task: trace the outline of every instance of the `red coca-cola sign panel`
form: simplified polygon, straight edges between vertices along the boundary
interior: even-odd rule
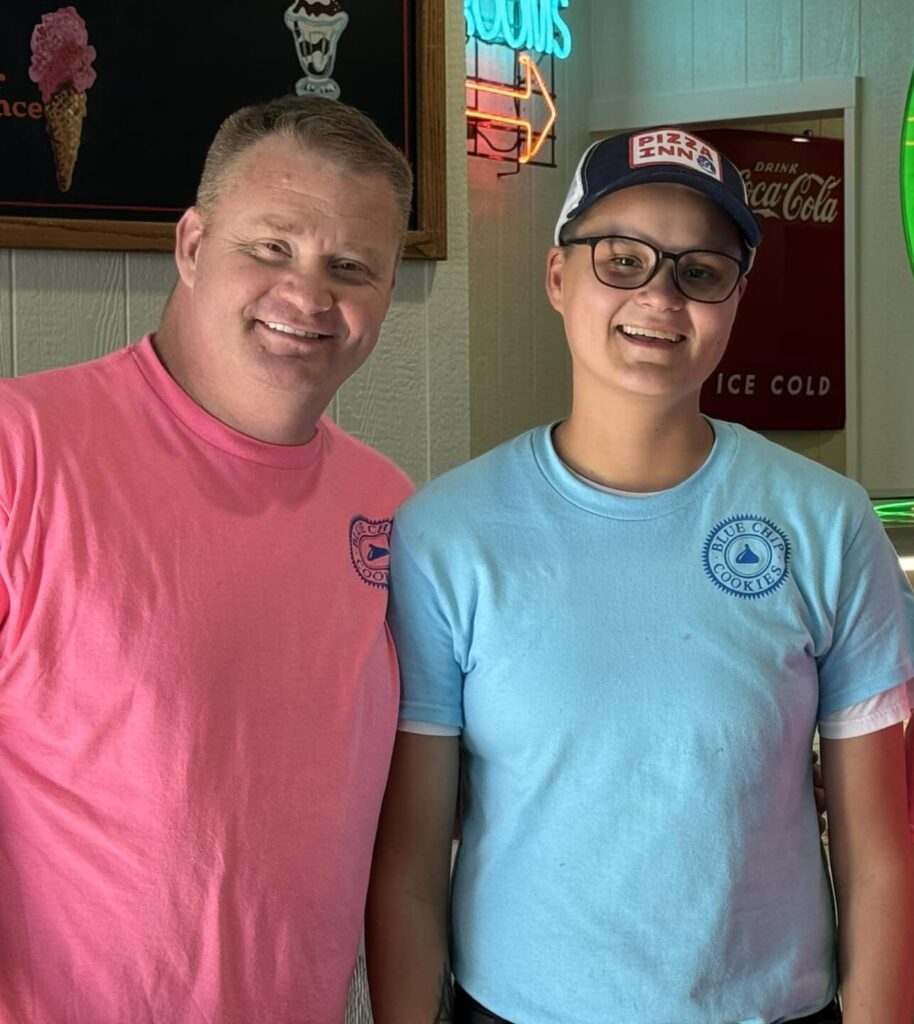
[[[702,390],[702,409],[709,415],[763,429],[838,429],[845,425],[844,238],[843,141],[819,138],[796,143],[791,136],[754,131],[723,129],[699,133],[738,165],[746,183],[749,201],[765,232],[724,358]]]

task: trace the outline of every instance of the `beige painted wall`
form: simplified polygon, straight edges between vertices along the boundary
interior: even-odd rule
[[[468,272],[465,165],[463,124],[464,30],[461,5],[448,2],[447,10],[448,151],[448,258],[446,262],[406,261],[401,268],[394,302],[376,352],[358,374],[344,386],[330,410],[342,426],[389,455],[419,483],[467,459],[469,452],[468,330],[467,302]],[[121,347],[157,326],[161,309],[175,279],[173,257],[163,254],[65,252],[0,249],[0,375],[17,375],[83,361]]]
[[[702,117],[726,120],[743,92],[754,87],[814,83],[827,79],[861,76],[856,187],[858,244],[857,312],[859,405],[858,476],[870,490],[914,493],[914,403],[909,398],[914,376],[914,281],[906,259],[898,187],[899,145],[906,94],[914,60],[914,4],[907,0],[615,0],[591,5],[594,60],[590,128],[595,131],[616,127],[606,122],[606,110],[623,111],[628,100],[634,109],[648,96],[661,111],[666,101],[680,109],[684,95],[719,93],[720,99],[713,113],[703,107]],[[828,462],[836,452],[819,453]]]

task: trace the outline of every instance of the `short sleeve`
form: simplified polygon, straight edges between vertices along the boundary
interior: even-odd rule
[[[850,707],[833,713],[820,720],[818,726],[820,737],[828,739],[840,739],[853,738],[869,734],[905,721],[909,716],[911,708],[908,692],[909,688],[908,684],[903,683],[898,686],[856,703]]]
[[[911,680],[914,675],[914,595],[898,562],[897,556],[877,516],[867,505],[859,526],[842,559],[838,597],[835,611],[831,643],[819,660],[819,718],[823,718],[858,702]]]
[[[388,616],[398,655],[401,681],[400,719],[463,728],[463,674],[456,653],[456,638],[451,615],[445,605],[442,586],[434,580],[428,568],[422,568],[405,535],[395,519],[391,542],[390,581]]]

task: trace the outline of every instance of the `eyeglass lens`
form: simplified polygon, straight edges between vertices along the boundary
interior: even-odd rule
[[[695,250],[679,254],[675,261],[675,280],[683,294],[698,301],[720,301],[732,294],[740,274],[740,267],[737,261],[725,255],[708,251]],[[593,264],[596,275],[604,284],[625,289],[641,287],[653,274],[657,263],[657,254],[648,244],[637,240],[619,237],[607,237],[599,240],[593,247]]]

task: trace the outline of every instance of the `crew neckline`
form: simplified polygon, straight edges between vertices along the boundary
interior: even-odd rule
[[[319,455],[325,442],[327,430],[323,417],[319,420],[314,437],[303,445],[280,445],[262,441],[245,434],[224,423],[195,402],[170,375],[159,358],[153,345],[153,334],[149,333],[128,348],[139,371],[147,384],[175,418],[188,430],[207,443],[235,457],[275,468],[297,469],[310,465]]]
[[[647,520],[677,512],[699,498],[713,486],[730,465],[739,447],[738,434],[732,424],[705,417],[714,434],[715,440],[705,462],[685,480],[671,488],[647,494],[632,495],[604,490],[584,481],[562,461],[555,449],[552,434],[559,421],[534,429],[529,435],[534,459],[546,482],[566,501],[586,511],[608,518],[630,520]]]

